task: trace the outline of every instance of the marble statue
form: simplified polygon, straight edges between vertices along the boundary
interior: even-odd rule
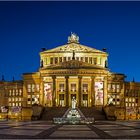
[[[75,109],[76,107],[76,100],[74,96],[72,99],[72,109]]]

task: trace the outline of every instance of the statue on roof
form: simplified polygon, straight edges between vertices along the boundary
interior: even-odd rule
[[[79,38],[76,34],[71,32],[71,36],[68,37],[68,43],[79,43]]]

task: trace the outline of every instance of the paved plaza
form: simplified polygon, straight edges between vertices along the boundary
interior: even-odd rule
[[[129,139],[140,138],[140,121],[98,121],[91,125],[56,125],[46,121],[30,121],[26,122],[10,121],[0,121],[0,139],[6,139],[10,138],[17,139],[63,139]]]

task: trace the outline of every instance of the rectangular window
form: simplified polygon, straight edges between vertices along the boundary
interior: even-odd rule
[[[75,59],[79,61],[79,57],[75,57],[77,58]]]
[[[18,94],[18,90],[16,90],[16,97]]]
[[[112,89],[114,93],[115,91],[115,84],[112,84]]]
[[[66,57],[64,57],[64,61],[66,61]]]
[[[63,92],[64,90],[64,85],[65,84],[61,83],[59,85],[59,91]]]
[[[19,106],[21,106],[21,103],[19,103]]]
[[[20,88],[19,93],[20,97],[22,94],[22,90]]]
[[[94,65],[98,64],[97,63],[97,58],[93,58]]]
[[[92,64],[92,57],[89,57],[89,63]]]
[[[61,64],[62,60],[62,57],[59,57],[59,61]]]
[[[72,60],[71,59],[71,57],[68,57],[68,61]]]
[[[89,63],[88,62],[88,57],[85,57],[85,62]]]
[[[120,85],[118,83],[116,86],[116,92],[120,92]]]
[[[50,64],[53,64],[53,58],[50,58]]]
[[[111,84],[108,84],[108,91],[111,91]]]
[[[83,84],[83,92],[87,92],[88,90],[88,84]]]
[[[81,59],[82,62],[84,60],[82,56]]]
[[[72,91],[76,91],[76,84],[74,83],[71,84],[71,89]]]
[[[32,84],[32,92],[35,92],[35,86],[36,85]]]
[[[28,84],[27,87],[27,92],[31,92],[31,84]]]
[[[39,92],[40,88],[39,89],[39,84],[36,84],[36,91]]]
[[[56,56],[55,58],[55,64],[59,63],[58,62],[58,58]]]

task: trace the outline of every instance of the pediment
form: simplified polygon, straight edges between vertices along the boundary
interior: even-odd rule
[[[78,43],[68,43],[68,44],[56,47],[56,48],[44,51],[43,53],[53,53],[68,52],[74,52],[72,51],[79,52],[88,52],[101,53],[105,53],[105,52],[98,50],[94,48],[89,47],[84,45],[82,45]]]

